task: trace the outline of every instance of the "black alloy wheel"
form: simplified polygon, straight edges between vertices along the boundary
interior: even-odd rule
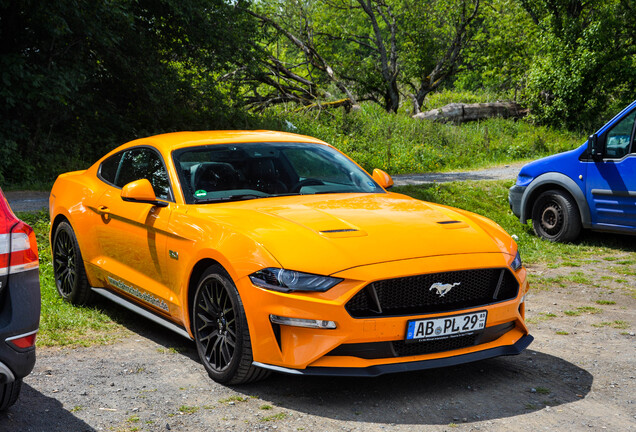
[[[264,378],[269,374],[266,370],[258,368],[252,365],[252,352],[248,327],[242,302],[234,284],[222,267],[218,266],[211,266],[202,275],[197,286],[193,306],[193,331],[196,345],[199,356],[211,378],[218,382],[226,384],[239,384],[253,381]]]
[[[79,246],[73,230],[67,222],[61,222],[56,229],[53,241],[53,262],[55,282],[58,293],[65,300],[78,305],[83,305],[88,303],[92,296],[92,292],[88,283]]]
[[[581,221],[578,209],[574,201],[569,194],[558,190],[549,190],[541,194],[534,203],[532,211],[532,215],[533,229],[537,235],[551,241],[558,242],[566,242],[573,241],[579,234],[581,230]]]

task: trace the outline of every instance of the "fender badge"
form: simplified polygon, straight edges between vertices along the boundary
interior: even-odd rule
[[[433,283],[429,289],[429,291],[435,290],[439,297],[442,297],[449,292],[452,288],[461,284],[461,283],[444,284],[440,283]]]
[[[179,257],[178,252],[170,250],[169,251],[169,257],[173,259],[178,260]]]

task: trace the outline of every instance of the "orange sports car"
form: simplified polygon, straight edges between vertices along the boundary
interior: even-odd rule
[[[212,379],[232,385],[264,378],[271,370],[294,374],[368,376],[446,366],[503,355],[518,354],[532,342],[525,323],[526,274],[513,239],[496,223],[473,213],[421,201],[386,190],[393,184],[390,176],[378,169],[371,176],[335,148],[317,139],[294,134],[264,131],[214,131],[172,133],[136,140],[116,148],[86,170],[59,175],[50,196],[51,240],[57,289],[62,298],[76,304],[86,304],[96,292],[194,340],[202,362]]]

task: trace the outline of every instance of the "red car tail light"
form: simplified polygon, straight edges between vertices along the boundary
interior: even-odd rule
[[[36,336],[36,332],[32,332],[25,335],[21,335],[6,339],[6,341],[15,347],[21,349],[31,348],[31,347],[35,346]]]
[[[3,197],[0,192],[1,199],[0,200],[0,276],[36,268],[39,266],[37,246],[35,234],[32,228],[28,225],[16,218]]]

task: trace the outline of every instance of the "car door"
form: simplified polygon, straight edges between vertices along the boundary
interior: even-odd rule
[[[166,247],[169,221],[174,204],[172,191],[164,161],[156,150],[150,147],[137,147],[119,153],[104,161],[100,167],[99,177],[108,184],[105,191],[96,201],[96,210],[101,216],[101,221],[96,230],[100,254],[98,263],[102,281],[107,285],[120,291],[164,313],[170,313],[171,296],[169,288],[169,276],[166,270]],[[152,185],[157,199],[168,201],[168,206],[160,207],[145,203],[126,202],[121,199],[121,188],[128,183],[144,178],[148,179]]]
[[[604,143],[603,160],[590,161],[587,166],[586,192],[591,211],[592,223],[594,228],[636,232],[636,148],[634,144],[636,108],[618,120],[598,138]]]

